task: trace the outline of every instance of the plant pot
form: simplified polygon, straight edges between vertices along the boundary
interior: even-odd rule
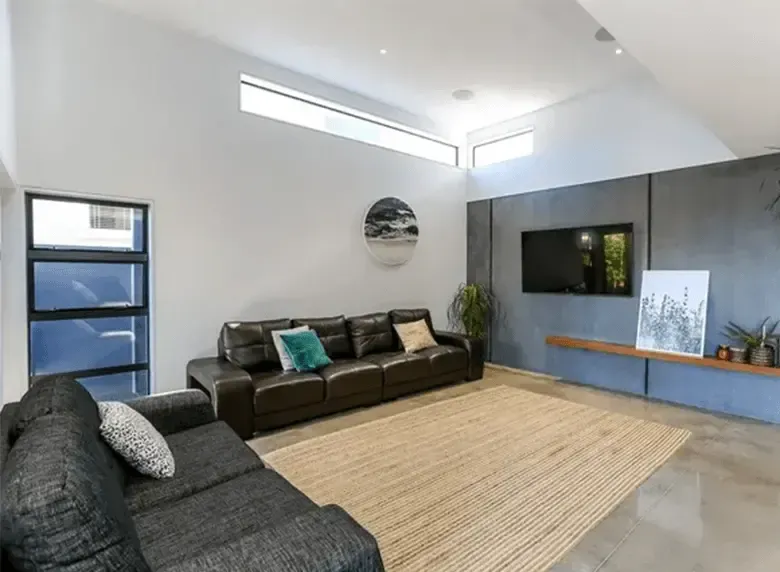
[[[748,350],[746,348],[742,348],[730,347],[730,361],[736,363],[747,363],[748,354]]]
[[[761,347],[751,348],[749,360],[751,365],[767,367],[774,367],[775,363],[775,359],[774,348],[767,346],[759,346]]]

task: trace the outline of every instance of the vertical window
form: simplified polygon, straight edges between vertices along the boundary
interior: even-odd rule
[[[124,400],[149,393],[149,278],[148,206],[27,194],[26,198],[27,218],[27,271],[29,358],[30,383],[50,373],[74,375],[98,400]]]
[[[492,141],[473,146],[473,167],[482,167],[516,158],[527,156],[533,154],[534,148],[534,131],[531,129]]]

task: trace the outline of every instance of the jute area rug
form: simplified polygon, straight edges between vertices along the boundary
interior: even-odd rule
[[[320,505],[334,503],[342,506],[377,538],[387,572],[482,571],[506,570],[519,572],[546,571],[671,456],[688,439],[690,432],[504,386],[459,397],[306,441],[265,455],[264,460]]]

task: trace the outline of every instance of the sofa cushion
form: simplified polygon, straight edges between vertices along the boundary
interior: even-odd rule
[[[0,467],[2,467],[12,444],[11,439],[11,434],[16,421],[19,404],[15,402],[3,405],[0,411]]]
[[[230,322],[223,325],[218,342],[218,347],[220,355],[236,366],[251,372],[270,369],[280,364],[280,360],[273,342],[272,331],[288,329],[292,327],[291,319],[276,319],[272,320],[249,322]]]
[[[433,336],[425,320],[421,319],[420,321],[394,324],[392,325],[401,342],[404,351],[408,353],[414,353],[426,348],[434,347],[438,345]]]
[[[384,353],[368,355],[361,359],[378,365],[382,369],[385,385],[395,385],[402,384],[431,376],[431,365],[429,359],[418,354],[408,354],[404,352],[386,352]]]
[[[432,335],[434,330],[432,321],[429,310],[422,308],[416,309],[394,309],[389,312],[392,324],[402,324],[425,320]],[[405,349],[395,328],[393,329],[395,349],[401,350]]]
[[[327,505],[320,508],[267,527],[256,533],[244,536],[194,558],[178,561],[171,566],[163,568],[159,572],[223,572],[227,571],[268,572],[383,572],[384,567],[377,542],[373,536],[361,526],[342,508],[336,505]]]
[[[154,570],[210,552],[249,534],[256,532],[270,525],[292,519],[297,516],[317,509],[317,505],[271,469],[261,469],[246,474],[173,503],[134,516],[144,554]]]
[[[124,403],[118,402],[102,402],[98,404],[102,420],[100,427],[100,435],[109,446],[126,460],[136,471],[149,476],[160,479],[172,477],[175,471],[175,462],[172,454],[164,438],[147,419]]]
[[[293,371],[295,368],[293,361],[282,340],[282,334],[296,333],[310,330],[309,326],[301,326],[283,330],[275,330],[271,332],[274,346],[279,357],[282,368],[285,371]]]
[[[429,310],[424,308],[420,308],[416,309],[395,309],[390,311],[389,315],[393,324],[400,324],[425,320],[431,332],[434,331],[433,325]]]
[[[64,414],[77,416],[86,424],[97,430],[101,422],[96,402],[85,388],[72,377],[64,376],[49,376],[35,382],[20,400],[11,434],[12,442],[22,434],[27,426],[41,416],[53,414]]]
[[[18,570],[54,570],[72,572],[103,570],[145,571],[149,568],[141,552],[138,537],[123,497],[122,488],[106,461],[95,429],[75,415],[44,415],[29,423],[9,453],[3,468],[2,541],[13,565]]]
[[[36,381],[20,400],[11,426],[9,443],[11,447],[31,423],[44,416],[51,415],[65,415],[75,417],[89,429],[89,434],[93,435],[105,463],[109,466],[114,477],[123,488],[125,482],[127,465],[99,436],[99,429],[101,422],[97,404],[85,387],[73,378],[68,376],[57,375],[43,378]]]
[[[293,319],[294,326],[308,326],[317,333],[326,351],[331,359],[348,358],[353,356],[353,351],[349,336],[345,317],[343,315],[334,317]]]
[[[331,399],[369,392],[381,392],[383,376],[381,368],[375,364],[366,361],[352,360],[339,360],[317,372],[325,381],[326,398]]]
[[[168,503],[176,501],[249,472],[264,467],[260,459],[225,422],[219,421],[169,435],[166,440],[176,462],[176,473],[172,478],[161,481],[139,475],[129,475],[124,497],[131,512],[135,514]]]
[[[347,318],[347,323],[352,343],[355,358],[361,358],[368,354],[392,351],[394,342],[394,336],[389,316],[385,313],[376,313]]]
[[[254,407],[255,415],[285,410],[321,402],[325,396],[324,381],[318,374],[309,372],[287,372],[278,371],[253,374],[252,379],[254,387]]]
[[[460,370],[466,371],[468,367],[468,355],[464,349],[453,346],[440,345],[436,347],[427,348],[418,352],[415,354],[426,358],[430,361],[432,374],[436,376],[454,372]]]
[[[301,372],[314,372],[332,363],[316,333],[312,330],[300,331],[302,332],[281,335],[282,342],[292,361],[296,371]]]

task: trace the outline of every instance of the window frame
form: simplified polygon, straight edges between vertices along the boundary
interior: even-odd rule
[[[490,145],[518,137],[530,133],[535,134],[535,126],[530,126],[517,131],[513,131],[509,133],[496,138],[490,139],[479,143],[472,146],[471,151],[471,164],[472,168],[488,167],[489,166],[502,163],[517,158],[527,157],[533,155],[534,149],[529,155],[521,155],[501,161],[480,166],[476,165],[476,152],[479,147],[489,146]]]
[[[411,128],[407,128],[368,114],[347,107],[298,92],[294,90],[275,85],[242,73],[239,82],[239,110],[243,113],[254,115],[329,134],[338,137],[381,148],[456,167],[460,167],[460,150],[459,146]],[[326,130],[321,130],[296,123],[245,110],[241,102],[240,88],[245,85],[282,97],[300,102],[321,109],[354,119],[409,135],[450,148],[454,152],[453,163],[444,163],[418,155],[395,149],[389,148],[374,142],[348,137]]]
[[[27,345],[28,385],[32,386],[37,380],[53,375],[65,375],[77,378],[88,378],[115,374],[146,371],[150,390],[152,385],[151,358],[150,267],[149,245],[150,232],[149,223],[149,204],[134,203],[75,196],[30,192],[25,192],[25,205],[27,325]],[[147,361],[132,364],[46,374],[33,375],[33,358],[30,338],[33,322],[104,318],[115,318],[120,317],[145,317],[147,325],[146,346]],[[35,279],[34,266],[35,262],[141,264],[144,274],[142,282],[143,294],[141,305],[41,310],[35,308]],[[103,250],[61,247],[37,248],[34,241],[33,203],[35,199],[123,208],[141,210],[142,241],[140,250]]]

